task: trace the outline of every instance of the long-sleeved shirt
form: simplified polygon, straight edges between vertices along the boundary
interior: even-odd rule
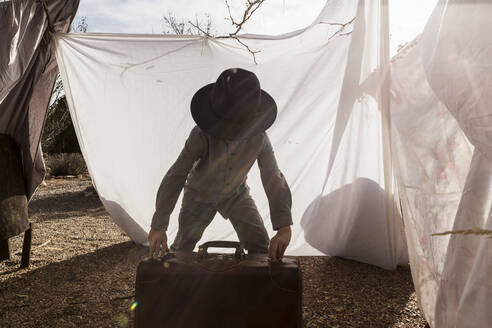
[[[179,156],[163,178],[156,197],[156,210],[153,216],[151,225],[152,229],[167,230],[170,215],[174,208],[183,187],[197,201],[208,203],[219,203],[239,193],[247,187],[246,182],[247,175],[255,161],[258,161],[262,181],[269,203],[271,219],[274,231],[284,226],[292,225],[291,208],[291,192],[283,174],[279,170],[270,141],[266,133],[261,133],[250,138],[238,141],[231,141],[214,138],[204,132],[196,125],[192,130]]]

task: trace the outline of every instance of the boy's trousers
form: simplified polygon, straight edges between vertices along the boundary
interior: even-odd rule
[[[177,235],[171,247],[172,251],[192,251],[197,243],[200,239],[205,229],[211,222],[218,211],[225,218],[230,220],[239,238],[241,245],[251,253],[268,253],[269,238],[261,217],[254,202],[249,193],[249,188],[245,187],[242,191],[226,200],[219,203],[205,203],[194,200],[191,192],[185,191],[179,216],[179,226]]]

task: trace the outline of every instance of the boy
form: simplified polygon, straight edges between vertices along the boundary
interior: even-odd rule
[[[238,68],[223,71],[215,83],[208,84],[197,91],[191,100],[191,113],[197,125],[192,130],[179,157],[163,178],[157,194],[156,205],[148,238],[151,256],[163,255],[167,249],[167,240],[166,231],[169,221],[169,217],[183,188],[184,194],[179,219],[178,233],[171,247],[172,251],[192,251],[217,212],[230,220],[243,247],[250,253],[268,253],[271,260],[280,260],[291,239],[291,192],[284,177],[278,168],[269,139],[265,132],[274,122],[277,112],[276,104],[272,97],[260,88],[260,83],[254,73]],[[263,185],[268,198],[273,228],[278,232],[270,241],[261,217],[251,196],[246,181],[247,175],[255,161],[258,161]]]

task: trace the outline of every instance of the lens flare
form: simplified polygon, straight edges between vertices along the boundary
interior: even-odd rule
[[[136,301],[131,305],[130,310],[133,311],[134,311],[138,305],[138,301]]]
[[[168,269],[170,266],[170,264],[169,263],[165,261],[163,264],[164,268]]]

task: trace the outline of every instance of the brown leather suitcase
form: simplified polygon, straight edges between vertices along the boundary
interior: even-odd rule
[[[198,253],[190,252],[175,252],[157,260],[153,259],[140,262],[137,269],[136,282],[136,290],[135,327],[210,328],[232,327],[257,328],[265,327],[272,328],[302,328],[302,291],[301,278],[298,260],[294,257],[286,256],[279,262],[270,262],[266,254],[245,254],[237,242],[207,242],[200,246]],[[236,248],[235,254],[208,254],[208,247],[231,247]]]

